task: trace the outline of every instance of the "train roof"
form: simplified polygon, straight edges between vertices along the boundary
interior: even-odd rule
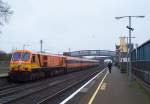
[[[57,58],[57,56],[61,57],[65,57],[64,56],[57,54],[48,53],[42,52],[38,52],[38,54],[43,55],[47,55],[56,56]]]
[[[98,60],[96,60],[84,58],[77,57],[65,56],[68,60],[76,60],[89,61],[94,62],[98,62]]]
[[[59,57],[63,57],[69,60],[80,60],[85,61],[98,62],[98,60],[89,59],[85,58],[76,57],[66,56],[54,54],[42,52],[37,52],[30,50],[17,50],[14,52],[28,52],[34,54],[47,55],[49,55]]]
[[[28,52],[34,54],[47,55],[55,56],[58,57],[56,56],[63,57],[65,56],[53,54],[49,53],[41,52],[37,52],[30,50],[17,50],[14,52]]]
[[[81,58],[77,57],[65,56],[63,56],[67,58],[65,59],[74,60],[81,60]]]
[[[31,50],[16,50],[15,52],[29,52],[29,53],[38,53],[34,51],[31,51]],[[13,52],[14,53],[14,52]]]

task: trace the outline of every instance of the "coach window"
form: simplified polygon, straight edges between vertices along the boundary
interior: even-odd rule
[[[35,55],[32,55],[32,63],[35,63],[35,57],[36,59]]]

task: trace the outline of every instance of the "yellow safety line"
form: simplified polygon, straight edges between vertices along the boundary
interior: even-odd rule
[[[107,72],[100,83],[99,84],[96,90],[92,96],[89,102],[88,103],[88,104],[92,104],[92,103],[98,92],[101,87],[102,84],[108,73],[108,70]]]

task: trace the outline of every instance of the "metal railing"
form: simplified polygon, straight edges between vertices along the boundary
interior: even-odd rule
[[[147,71],[141,69],[135,68],[137,67],[132,67],[132,73],[145,82],[149,84],[150,84],[150,71],[149,71],[145,70]]]

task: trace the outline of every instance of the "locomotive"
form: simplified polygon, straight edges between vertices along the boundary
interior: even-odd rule
[[[42,53],[36,52],[29,50],[16,50],[12,55],[11,61],[10,63],[10,67],[9,78],[10,80],[21,81],[28,81],[40,79],[45,77],[57,75],[62,74],[66,74],[64,73],[75,71],[87,69],[87,68],[97,66],[99,65],[99,61],[98,60],[94,60],[82,58],[72,57],[69,56],[55,55],[48,53]]]

